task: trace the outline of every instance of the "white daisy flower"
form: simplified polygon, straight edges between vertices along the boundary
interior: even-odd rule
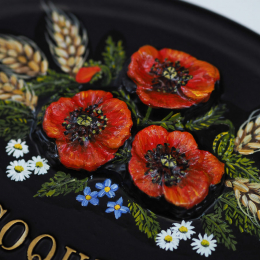
[[[29,153],[28,147],[25,143],[25,141],[23,142],[21,142],[21,139],[15,140],[13,139],[9,141],[6,147],[6,151],[8,155],[14,154],[12,155],[17,158],[22,157],[24,156],[22,155]]]
[[[163,249],[173,251],[173,249],[177,249],[177,248],[179,244],[179,240],[177,236],[176,237],[176,233],[172,233],[170,229],[169,229],[166,231],[162,230],[158,235],[157,233],[156,241],[156,245]]]
[[[20,181],[26,180],[25,179],[30,177],[31,172],[29,171],[28,166],[24,159],[22,159],[22,160],[10,162],[10,164],[11,165],[7,166],[7,173],[8,173],[7,177],[11,178],[11,180]]]
[[[33,171],[34,169],[34,174],[39,175],[41,175],[46,174],[50,167],[47,163],[48,163],[48,161],[40,156],[35,157],[34,155],[32,158],[33,159],[28,161],[28,165],[29,169]]]
[[[194,229],[194,226],[191,226],[192,221],[188,222],[185,222],[183,219],[182,221],[179,225],[179,223],[173,223],[174,227],[171,227],[171,230],[176,233],[179,234],[180,238],[181,241],[181,239],[185,240],[190,239],[192,234],[197,233],[191,229]]]
[[[217,241],[213,239],[213,234],[212,234],[209,236],[208,237],[206,233],[203,238],[200,233],[199,235],[199,239],[192,238],[194,239],[191,240],[195,241],[191,244],[193,250],[197,250],[196,252],[201,255],[205,255],[207,258],[210,254],[211,256],[211,251],[215,251],[215,247],[217,246]]]

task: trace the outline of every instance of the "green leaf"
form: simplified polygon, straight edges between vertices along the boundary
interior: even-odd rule
[[[235,138],[234,135],[228,132],[222,132],[215,137],[213,144],[213,150],[215,154],[221,158],[226,157],[224,156],[229,156],[232,154],[234,146],[234,142]]]
[[[43,183],[41,189],[33,196],[35,197],[39,196],[40,197],[45,197],[43,196],[49,197],[61,195],[61,194],[66,195],[74,191],[76,193],[77,193],[81,190],[87,186],[88,178],[87,178],[80,180],[71,177],[70,174],[67,174],[63,172],[57,172],[52,179],[51,177],[49,182],[47,182]]]
[[[60,73],[56,73],[56,72],[52,70],[48,70],[48,74],[43,76],[39,76],[33,81],[28,84],[29,87],[34,91],[37,96],[43,95],[47,95],[51,93],[58,92],[67,88],[73,89],[77,89],[79,88],[79,84],[75,81],[75,79],[66,74]]]
[[[14,101],[4,100],[6,101],[0,100],[0,137],[2,137],[6,140],[22,138],[24,138],[29,134],[30,130],[30,125],[33,119],[33,115],[31,109],[24,105],[20,103]]]
[[[195,131],[205,129],[209,127],[214,124],[217,120],[221,118],[222,116],[226,111],[226,106],[224,105],[220,105],[213,107],[212,109],[202,116],[198,117],[187,122],[185,126],[186,128],[192,131]]]
[[[109,36],[106,41],[106,45],[105,50],[102,54],[104,58],[104,62],[106,66],[110,69],[111,73],[113,79],[114,78],[118,75],[122,68],[126,57],[125,54],[124,47],[123,49],[122,41],[118,41],[117,43],[114,42],[111,36]]]
[[[157,216],[152,212],[148,210],[143,209],[140,205],[134,202],[129,200],[128,202],[128,206],[130,210],[131,214],[135,220],[136,224],[141,232],[145,233],[146,234],[148,238],[152,238],[155,239],[157,235],[160,230],[160,225],[158,221],[157,220]]]
[[[229,249],[236,250],[235,244],[237,243],[235,239],[235,236],[233,235],[229,225],[221,219],[222,216],[218,214],[212,213],[210,214],[204,215],[202,218],[203,223],[203,227],[208,236],[209,235],[213,234],[215,238],[216,238],[218,243],[222,243],[223,244]]]

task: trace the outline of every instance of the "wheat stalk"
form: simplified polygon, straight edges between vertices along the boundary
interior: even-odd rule
[[[260,109],[258,109],[251,113],[251,114],[247,120],[241,125],[238,131],[237,136],[235,140],[235,145],[234,150],[241,154],[247,155],[250,154],[260,151]]]
[[[8,74],[15,74],[21,78],[28,78],[46,74],[48,67],[48,63],[46,58],[44,54],[34,42],[27,38],[23,36],[18,36],[18,37],[10,35],[0,35],[0,62],[2,63],[0,66],[1,69],[8,72]]]
[[[33,91],[30,91],[24,80],[20,79],[19,79],[14,75],[9,76],[5,73],[4,72],[0,72],[0,100],[10,100],[22,103],[34,110],[37,104],[38,98],[34,93]]]
[[[225,182],[226,186],[234,189],[236,200],[237,198],[238,205],[243,213],[249,217],[256,225],[260,226],[259,222],[257,221],[257,217],[259,221],[260,219],[260,183],[249,183],[249,180],[244,178],[234,178],[236,179],[228,180]],[[246,209],[246,211],[242,208],[241,203]]]
[[[73,14],[67,14],[61,10],[56,7],[51,3],[47,5],[43,2],[43,7],[47,15],[46,19],[47,27],[46,39],[49,45],[50,51],[56,63],[64,72],[74,76],[83,65],[86,59],[88,54],[88,50],[86,49],[88,42],[87,31]]]

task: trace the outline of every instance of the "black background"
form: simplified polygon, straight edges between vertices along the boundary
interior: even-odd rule
[[[52,1],[61,9],[74,13],[83,23],[88,30],[90,54],[90,58],[96,58],[100,56],[101,42],[110,34],[116,35],[124,40],[127,58],[140,47],[146,44],[152,45],[159,49],[166,47],[181,50],[191,54],[199,59],[208,61],[219,68],[221,76],[220,84],[222,91],[221,100],[228,104],[229,110],[227,117],[231,119],[237,129],[247,118],[250,112],[259,107],[260,81],[260,39],[258,35],[235,23],[203,9],[179,1],[109,0],[79,0],[67,1]],[[65,252],[65,245],[92,257],[91,259],[111,260],[176,259],[202,259],[190,246],[191,240],[181,241],[178,249],[170,253],[157,247],[153,241],[138,231],[133,219],[130,215],[123,215],[119,220],[115,220],[114,215],[104,213],[108,199],[104,198],[100,200],[100,206],[95,206],[90,205],[86,208],[78,206],[74,194],[64,197],[41,199],[32,197],[44,182],[51,178],[50,174],[43,176],[32,176],[26,181],[19,183],[11,181],[6,176],[5,170],[11,158],[6,156],[5,147],[7,142],[1,141],[0,198],[0,204],[9,211],[0,221],[0,229],[9,221],[15,219],[21,219],[28,223],[30,229],[28,237],[23,245],[14,251],[4,251],[0,246],[0,260],[25,260],[27,248],[32,240],[40,234],[51,234],[57,240],[57,249],[54,259],[61,260]],[[26,36],[36,42],[48,57],[52,69],[59,70],[52,62],[44,37],[44,13],[40,6],[40,1],[34,0],[29,1],[9,0],[1,1],[0,16],[0,33]],[[260,251],[258,238],[239,233],[236,227],[233,227],[238,243],[236,252],[227,249],[219,243],[211,259],[257,259]],[[6,237],[6,246],[22,230],[18,228]],[[161,229],[168,229],[171,225],[172,221],[160,218]],[[200,221],[194,221],[196,235],[192,236],[196,238],[199,232],[204,234]],[[49,244],[44,242],[37,248],[38,252],[47,253]],[[28,161],[36,152],[34,147],[30,144],[30,153],[23,158]],[[93,190],[95,183],[102,179],[96,178],[88,183]],[[254,159],[259,161],[259,155],[255,154]],[[116,196],[115,200],[121,196],[120,192]],[[80,258],[75,256],[70,258],[72,260]]]

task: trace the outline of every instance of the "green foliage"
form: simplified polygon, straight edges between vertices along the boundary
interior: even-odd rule
[[[233,135],[228,132],[224,132],[217,135],[213,143],[213,150],[215,154],[221,158],[228,156],[229,156],[232,154],[234,146],[234,142],[235,138],[234,135]]]
[[[157,237],[156,236],[160,230],[160,225],[158,221],[156,221],[157,217],[153,212],[146,210],[144,210],[141,206],[134,202],[129,200],[128,202],[128,206],[133,217],[134,217],[136,224],[139,228],[140,231],[145,233],[146,234],[148,238],[152,238],[154,239]]]
[[[259,177],[259,170],[258,168],[254,166],[255,162],[241,155],[231,154],[222,158],[226,163],[225,164],[225,170],[227,174],[228,175],[232,178],[240,177],[249,179],[254,180],[254,181],[259,183],[260,182]]]
[[[221,214],[217,214],[211,213],[206,215],[202,216],[203,226],[204,229],[208,236],[209,235],[213,234],[218,243],[222,243],[223,244],[229,249],[236,250],[236,246],[237,242],[235,239],[235,237],[232,233],[232,228],[231,230],[229,224],[222,220],[221,218],[222,218]]]
[[[0,137],[2,137],[6,140],[9,140],[14,138],[18,139],[19,138],[23,138],[30,133],[30,124],[33,118],[33,115],[31,109],[26,106],[20,103],[12,101],[5,100],[5,101],[0,100]]]
[[[37,96],[42,95],[47,95],[51,93],[59,91],[68,87],[70,88],[74,88],[78,89],[79,85],[73,78],[68,75],[61,73],[56,73],[56,72],[52,70],[48,70],[48,74],[46,75],[37,77],[36,80],[35,80],[28,84],[30,88],[34,91]]]
[[[122,89],[117,90],[119,91],[112,91],[113,94],[117,96],[117,98],[125,102],[128,106],[132,112],[134,116],[137,120],[140,119],[140,116],[136,105],[134,101],[131,100],[130,95],[125,93]]]
[[[38,197],[36,196],[42,197],[47,196],[45,197],[57,196],[61,194],[66,195],[74,191],[76,193],[83,191],[83,189],[87,186],[88,178],[82,179],[84,180],[79,180],[70,176],[70,174],[67,174],[63,172],[60,171],[55,174],[53,178],[50,178],[50,181],[43,184],[40,190],[38,190],[37,194],[34,195],[34,197]]]
[[[251,219],[246,216],[238,206],[237,201],[234,195],[234,192],[232,191],[221,196],[215,206],[215,209],[219,211],[220,213],[224,212],[225,220],[230,224],[232,224],[238,227],[241,233],[245,232],[251,235],[257,235],[260,239],[260,229]],[[244,211],[247,212],[246,208],[242,206]]]
[[[123,49],[122,41],[118,41],[117,43],[114,42],[111,36],[109,36],[106,41],[106,45],[105,50],[102,54],[104,58],[104,62],[106,66],[110,69],[112,77],[113,78],[115,78],[121,70],[126,57],[125,54],[124,47]]]
[[[219,105],[210,109],[207,113],[202,116],[196,118],[196,119],[188,121],[185,126],[188,129],[192,131],[195,131],[205,129],[209,127],[215,123],[226,111],[226,105]]]
[[[116,157],[115,158],[112,162],[113,163],[127,163],[131,157],[131,150],[130,150],[125,147],[126,148],[120,148],[117,152],[116,154],[115,152]]]

